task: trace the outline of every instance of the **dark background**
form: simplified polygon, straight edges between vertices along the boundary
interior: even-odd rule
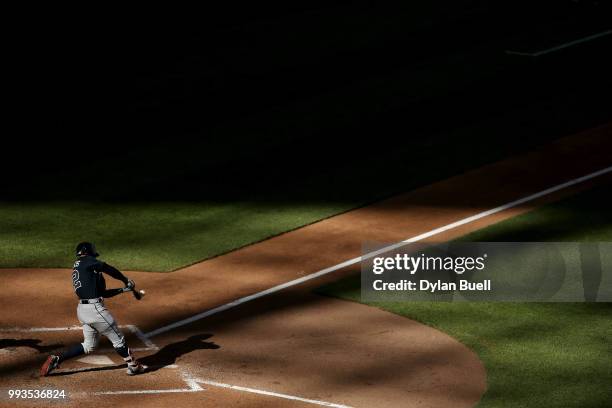
[[[610,2],[577,1],[479,1],[404,2],[400,7],[357,2],[243,6],[233,3],[171,13],[161,10],[94,10],[38,11],[36,16],[19,19],[6,58],[7,118],[1,152],[0,200],[167,200],[231,199],[287,194],[300,198],[353,200],[360,185],[377,183],[377,189],[364,199],[375,199],[522,151],[574,132],[610,121],[611,35],[538,58],[506,54],[506,50],[535,52],[612,28]],[[380,179],[393,175],[388,183]],[[404,176],[406,184],[396,182]]]

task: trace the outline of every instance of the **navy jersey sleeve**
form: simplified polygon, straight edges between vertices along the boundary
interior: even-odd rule
[[[127,285],[128,283],[128,279],[118,270],[112,266],[104,262],[100,262],[100,270],[113,278],[121,281],[125,284]]]
[[[105,298],[108,298],[113,297],[122,293],[123,293],[123,289],[121,288],[117,288],[115,289],[107,289],[104,291],[102,296]]]

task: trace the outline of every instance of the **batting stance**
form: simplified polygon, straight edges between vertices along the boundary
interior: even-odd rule
[[[117,352],[127,362],[127,375],[133,375],[144,372],[147,367],[137,362],[126,344],[124,336],[118,328],[114,318],[104,305],[104,299],[115,296],[125,291],[123,288],[107,290],[102,271],[113,278],[121,281],[130,289],[135,287],[134,282],[126,278],[120,271],[96,258],[99,256],[93,243],[83,242],[77,245],[76,252],[77,259],[74,264],[72,276],[73,286],[79,301],[77,308],[77,317],[82,325],[84,339],[83,343],[72,346],[57,355],[51,355],[47,358],[40,371],[41,376],[46,376],[58,367],[65,360],[93,352],[97,346],[100,334],[108,338]]]

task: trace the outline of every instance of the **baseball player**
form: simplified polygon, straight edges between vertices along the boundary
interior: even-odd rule
[[[104,299],[121,294],[125,289],[106,289],[105,281],[102,272],[124,283],[128,289],[134,288],[135,283],[127,278],[117,269],[97,259],[98,255],[94,244],[87,242],[77,244],[76,251],[77,258],[73,266],[72,281],[75,292],[79,299],[77,310],[77,317],[82,325],[84,339],[83,343],[71,346],[59,354],[48,356],[40,371],[41,376],[46,376],[59,366],[65,360],[93,352],[97,346],[100,334],[108,338],[117,352],[127,362],[127,375],[134,375],[144,372],[147,367],[137,362],[126,344],[125,339],[111,314],[104,305]]]

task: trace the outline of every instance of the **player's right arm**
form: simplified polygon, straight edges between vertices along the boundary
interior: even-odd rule
[[[124,292],[124,289],[122,288],[118,288],[114,289],[107,289],[103,291],[102,297],[107,298],[113,297],[120,294]]]

